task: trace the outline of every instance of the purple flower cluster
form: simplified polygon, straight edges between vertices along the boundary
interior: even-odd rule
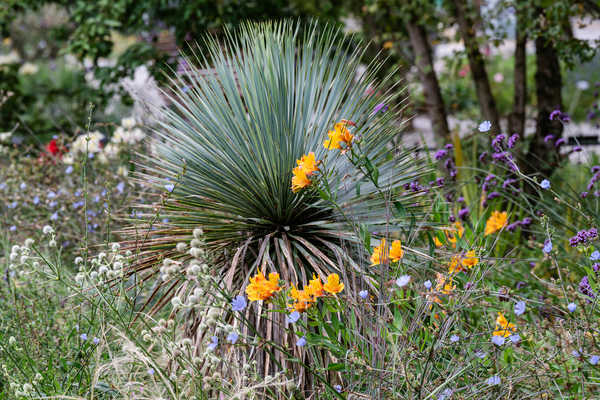
[[[561,110],[557,109],[553,111],[552,112],[549,117],[550,120],[556,120],[561,122],[566,123],[570,122],[570,118],[568,114],[560,111]]]
[[[588,244],[589,242],[598,238],[598,232],[596,228],[590,228],[592,229],[579,231],[577,234],[569,239],[569,242],[572,247],[575,247],[580,244]]]
[[[457,174],[456,167],[453,160],[450,156],[450,152],[454,149],[452,144],[446,144],[443,149],[438,150],[434,155],[434,159],[438,161],[444,160],[444,166],[448,172],[451,178],[455,178]]]
[[[512,154],[504,149],[506,137],[504,134],[498,134],[493,140],[491,145],[494,151],[492,154],[492,161],[496,163],[503,163],[507,165],[511,170],[515,171],[519,170],[515,162]],[[506,142],[506,148],[513,148],[516,142],[519,138],[518,134],[513,134]],[[483,152],[479,157],[480,162],[486,162],[487,152]]]
[[[515,133],[516,134],[511,135],[508,140],[507,143],[507,147],[509,148],[513,148],[518,140],[520,139],[519,135]]]
[[[517,227],[521,226],[525,227],[530,225],[533,221],[530,217],[526,217],[522,220],[518,220],[506,226],[506,228],[509,232],[513,232],[515,231]]]
[[[595,294],[593,291],[589,282],[588,276],[584,276],[581,280],[579,284],[579,291],[583,294],[588,296],[591,298],[595,298]]]

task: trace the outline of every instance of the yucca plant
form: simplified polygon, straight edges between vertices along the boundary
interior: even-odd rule
[[[168,224],[154,223],[154,231],[131,240],[129,246],[136,246],[142,256],[131,272],[146,280],[156,275],[159,258],[182,256],[174,250],[178,242],[191,240],[193,228],[203,228],[206,250],[211,254],[213,275],[224,279],[230,289],[242,290],[249,276],[259,268],[280,273],[283,280],[300,283],[315,273],[324,277],[328,272],[339,272],[346,280],[349,271],[364,271],[370,231],[383,236],[389,231],[403,229],[414,223],[416,194],[403,193],[402,186],[419,178],[423,168],[412,149],[401,149],[393,142],[402,129],[401,120],[405,99],[402,89],[379,93],[375,75],[382,61],[374,60],[363,73],[359,73],[364,48],[344,36],[338,28],[286,22],[250,24],[228,33],[224,44],[208,37],[204,46],[210,52],[187,60],[190,72],[170,78],[172,86],[165,94],[171,105],[156,111],[159,115],[154,144],[155,154],[144,157],[141,179],[164,190],[162,205],[146,214],[156,222],[168,217]],[[328,186],[332,188],[338,208],[310,188],[296,193],[291,190],[292,170],[301,156],[311,151],[328,165]],[[328,151],[323,144],[328,132],[341,118],[356,122],[354,134],[358,139],[368,168],[376,173],[375,181],[358,172],[339,151]],[[152,299],[158,309],[177,289],[178,281],[158,281]]]

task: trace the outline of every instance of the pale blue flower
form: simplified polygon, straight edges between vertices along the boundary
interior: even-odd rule
[[[522,315],[525,311],[526,307],[526,303],[523,301],[519,301],[515,304],[514,309],[514,313],[518,316]]]
[[[125,187],[125,183],[121,181],[122,182],[119,182],[116,186],[116,190],[117,188],[118,192],[122,194],[124,191]]]
[[[596,250],[591,254],[590,259],[591,260],[593,261],[600,260],[600,252]]]
[[[549,180],[545,179],[541,181],[540,186],[544,189],[546,190],[550,188],[551,185]]]
[[[237,341],[239,337],[239,336],[236,332],[233,332],[229,333],[226,339],[228,341],[232,344],[235,344]]]
[[[306,339],[303,335],[303,337],[299,338],[296,343],[296,346],[301,347],[305,346],[307,343]]]
[[[27,188],[27,184],[24,182],[20,184],[20,188],[21,190],[25,190]]]
[[[476,353],[475,351],[475,356],[481,359],[484,359],[487,355],[488,354],[482,351],[477,351]]]
[[[80,337],[82,341],[86,341],[87,339],[87,335],[86,333],[82,333],[80,336]]]
[[[479,124],[478,128],[480,132],[488,132],[491,128],[492,125],[491,122],[486,120]]]
[[[359,295],[362,299],[366,299],[368,296],[368,292],[367,290],[363,290],[359,292]]]
[[[492,335],[492,340],[491,340],[495,345],[500,346],[504,345],[505,341],[505,338],[502,336],[498,336],[494,335],[493,337]]]
[[[499,376],[495,375],[487,379],[486,383],[491,386],[498,385],[501,383],[501,380]]]
[[[521,339],[519,334],[513,334],[509,336],[510,341],[515,344],[519,343]]]
[[[429,290],[430,288],[431,290],[432,284],[430,280],[428,280],[424,282],[424,284],[425,288]]]
[[[216,336],[212,336],[211,339],[211,343],[209,343],[207,347],[208,347],[209,350],[214,351],[218,345],[218,337]]]
[[[40,201],[39,197],[37,196],[36,195],[33,199],[33,203],[34,205],[38,205]]]
[[[173,191],[175,186],[173,185],[175,184],[167,184],[163,186],[165,187],[165,188],[168,192],[172,192]]]
[[[11,225],[13,226],[10,226],[9,230],[12,232],[16,231],[17,229],[15,225]]]
[[[438,400],[449,400],[453,393],[453,390],[449,388],[447,388],[438,396]]]
[[[570,313],[574,312],[576,310],[577,306],[576,304],[571,302],[571,303],[568,304],[567,307]]]
[[[50,216],[50,219],[53,221],[57,221],[58,219],[58,214],[59,213],[55,212]]]
[[[93,339],[93,343],[96,344],[96,345],[100,343],[100,339],[98,337],[94,337]]]
[[[48,199],[52,199],[56,197],[57,196],[55,192],[51,190],[49,192],[48,190],[47,197]]]
[[[597,365],[600,360],[600,357],[596,355],[592,355],[589,359],[590,364],[595,365]]]
[[[553,242],[549,239],[545,241],[543,249],[543,252],[547,254],[550,253],[553,247],[552,243]]]
[[[243,311],[247,305],[247,302],[245,297],[241,295],[238,295],[233,299],[231,304],[232,306],[232,310],[235,312]]]
[[[297,322],[300,318],[300,313],[297,311],[292,311],[286,318],[286,319],[288,323],[293,323]]]
[[[405,286],[410,282],[411,278],[409,275],[403,275],[396,280],[396,285],[399,287],[403,287]]]
[[[73,172],[73,168],[72,166],[68,166],[65,171],[66,174],[71,174]]]
[[[338,393],[341,393],[342,389],[341,385],[335,385],[334,388]]]
[[[153,368],[149,368],[147,371],[148,374],[150,375],[154,375],[155,372]]]
[[[460,339],[458,335],[454,334],[450,337],[450,342],[453,343],[455,343],[459,341]]]

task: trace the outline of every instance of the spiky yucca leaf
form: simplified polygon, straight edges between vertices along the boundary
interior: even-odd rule
[[[145,258],[136,268],[151,275],[156,269],[151,266],[160,257],[173,257],[176,242],[192,239],[193,228],[203,227],[207,248],[215,258],[214,273],[236,289],[241,289],[248,276],[259,267],[280,272],[283,279],[299,282],[316,273],[322,276],[334,271],[346,276],[347,267],[360,271],[366,258],[357,227],[362,223],[372,232],[406,228],[410,221],[393,217],[390,208],[391,201],[400,200],[408,210],[416,200],[406,193],[400,198],[401,186],[414,180],[423,172],[412,151],[395,149],[392,141],[400,131],[399,117],[405,97],[401,90],[379,95],[375,74],[381,64],[375,60],[362,75],[357,75],[363,48],[353,46],[337,28],[310,26],[301,33],[297,23],[275,23],[249,24],[229,34],[224,44],[207,38],[208,56],[189,60],[189,74],[172,77],[172,89],[167,93],[171,106],[162,109],[154,145],[157,155],[147,157],[143,163],[146,171],[140,178],[161,188],[170,183],[176,186],[161,209],[161,218],[168,217],[169,225],[153,232],[140,246]],[[353,120],[357,125],[353,135],[359,138],[362,150],[379,170],[379,188],[357,171],[339,151],[329,151],[322,146],[328,132],[341,119]],[[293,193],[291,189],[292,170],[298,157],[312,151],[327,165],[329,186],[334,188],[338,208],[323,200],[311,189]],[[389,106],[389,111],[376,113],[373,107],[382,102]],[[174,282],[165,282],[165,288],[175,288]],[[215,74],[202,73],[211,68]]]

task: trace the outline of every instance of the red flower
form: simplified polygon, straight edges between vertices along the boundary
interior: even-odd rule
[[[53,156],[56,156],[60,154],[60,149],[57,143],[56,139],[52,139],[46,146],[46,150]]]

